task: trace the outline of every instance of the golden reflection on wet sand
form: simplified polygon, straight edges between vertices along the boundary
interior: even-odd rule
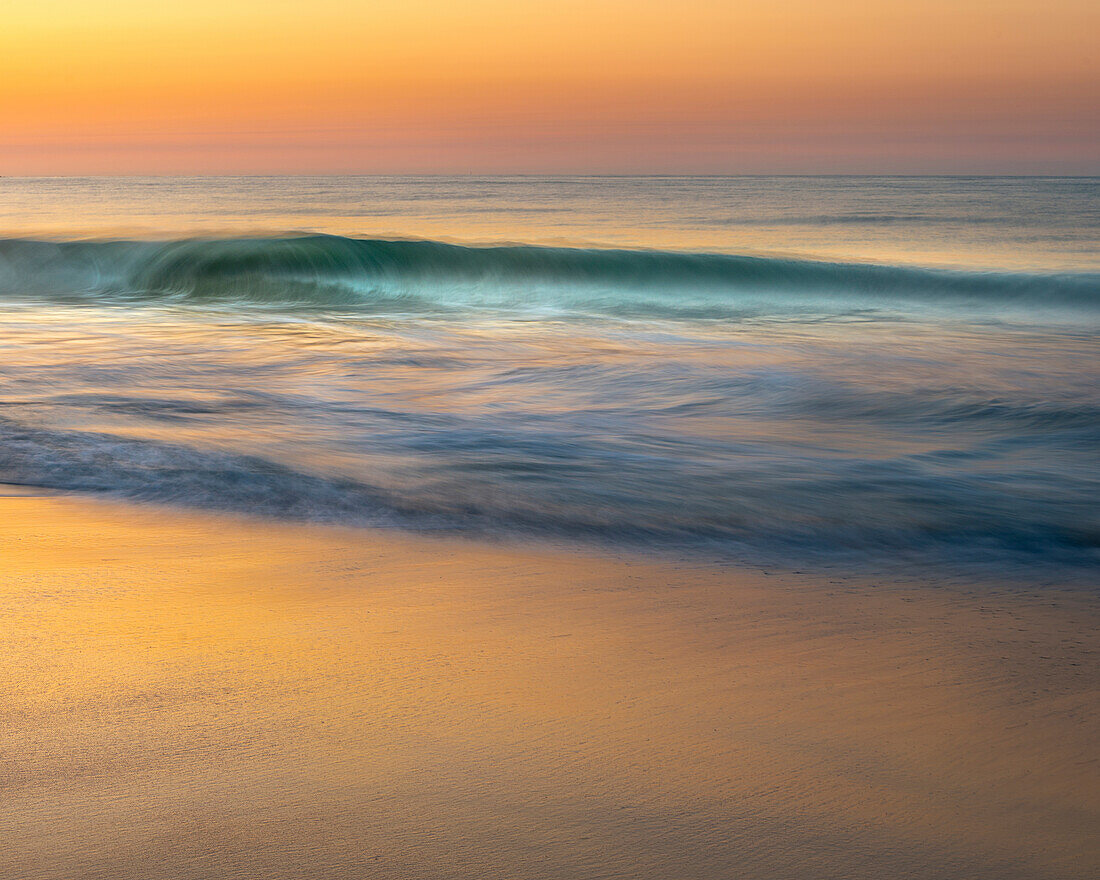
[[[1091,877],[1100,869],[1096,601],[1049,588],[1032,594],[859,584],[797,576],[249,521],[15,494],[0,499],[0,714],[2,725],[0,876],[7,878],[630,878]]]

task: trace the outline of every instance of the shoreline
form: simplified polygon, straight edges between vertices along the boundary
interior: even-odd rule
[[[578,551],[330,526],[290,524],[45,495],[0,496],[3,752],[0,875],[25,878],[344,877],[834,877],[1085,878],[1100,868],[1099,712],[1100,600],[1082,591],[983,591],[885,584]]]

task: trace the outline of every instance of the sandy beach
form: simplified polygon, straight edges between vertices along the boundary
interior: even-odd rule
[[[879,584],[343,529],[287,525],[77,500],[13,495],[0,498],[0,718],[0,877],[27,880],[194,878],[1087,878],[1100,871],[1100,793],[1097,601],[1082,593]]]

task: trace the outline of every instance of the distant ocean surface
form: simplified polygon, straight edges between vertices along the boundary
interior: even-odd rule
[[[0,483],[292,519],[505,537],[529,537],[772,566],[825,566],[872,576],[905,573],[1042,582],[1100,581],[1100,178],[402,178],[343,178],[0,179]]]

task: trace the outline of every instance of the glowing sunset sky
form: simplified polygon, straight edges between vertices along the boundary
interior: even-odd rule
[[[9,0],[0,12],[0,174],[354,172],[951,172],[1100,173],[1099,3],[1094,0],[687,0],[463,0],[378,0],[354,3],[335,0],[193,0],[159,6],[146,0]]]

